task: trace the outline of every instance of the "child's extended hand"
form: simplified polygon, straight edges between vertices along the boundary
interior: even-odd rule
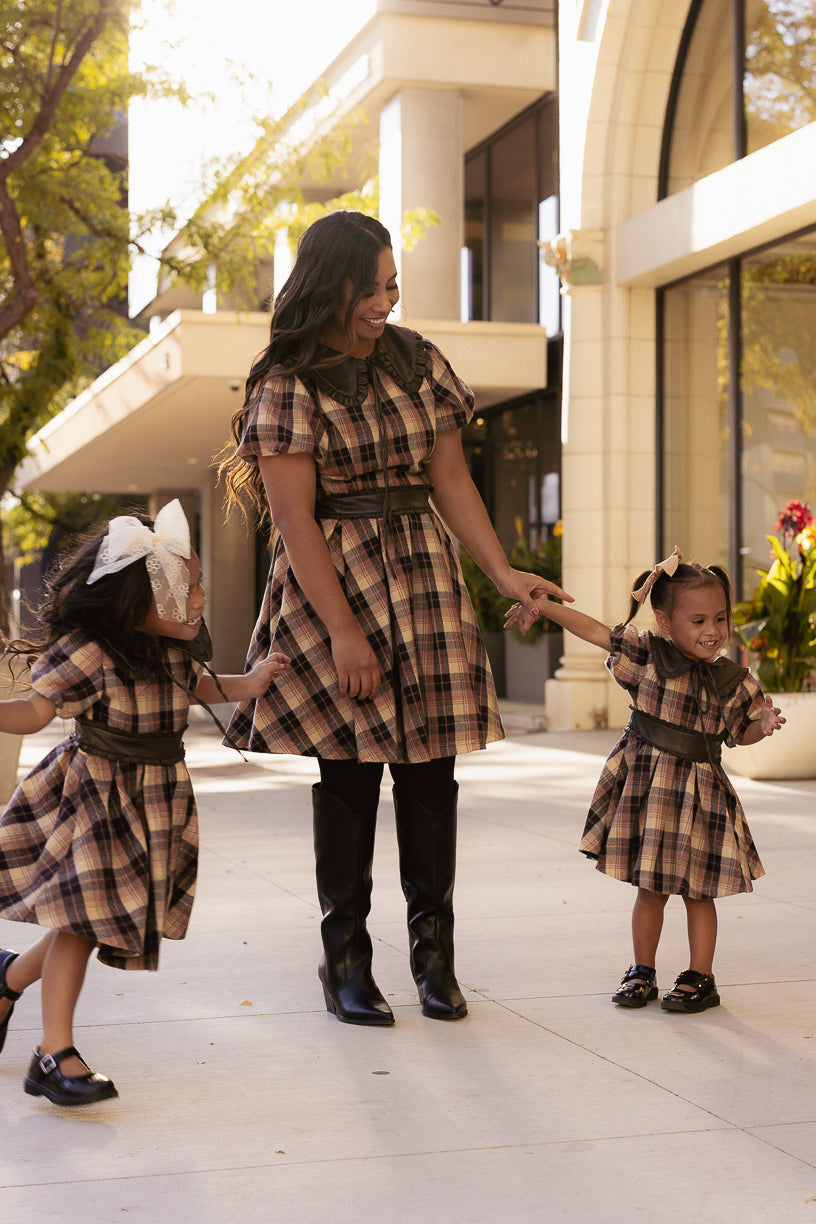
[[[512,625],[516,625],[520,632],[525,635],[538,618],[526,609],[522,603],[516,601],[505,614],[504,623],[504,629],[509,629]],[[546,588],[542,586],[531,591],[531,596],[537,602],[539,615],[546,615],[545,608],[549,601],[547,597],[548,593]]]
[[[273,679],[290,666],[290,659],[285,655],[279,652],[272,652],[264,659],[259,661],[245,676],[248,688],[247,697],[260,697],[267,691]]]
[[[786,722],[785,718],[781,716],[781,712],[779,708],[774,706],[772,697],[766,696],[765,701],[765,705],[759,720],[758,720],[761,730],[763,736],[770,736]]]

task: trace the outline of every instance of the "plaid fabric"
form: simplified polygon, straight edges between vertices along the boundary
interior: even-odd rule
[[[654,892],[705,899],[752,891],[752,881],[764,873],[739,800],[722,768],[688,761],[659,750],[626,731],[608,758],[595,791],[579,849],[597,860],[598,871]],[[628,625],[612,629],[612,651],[606,664],[616,681],[629,691],[638,708],[678,727],[701,730],[697,704],[691,688],[691,672],[661,680],[650,657],[649,636]],[[714,700],[709,699],[703,713],[704,729],[712,735],[723,730],[723,715],[728,732],[725,742],[734,747],[752,720],[760,716],[764,698],[755,679],[749,672],[733,693],[722,700],[722,716]]]
[[[476,750],[504,737],[492,676],[457,557],[444,526],[435,514],[396,515],[387,541],[379,518],[321,520],[327,545],[347,598],[378,658],[385,680],[375,699],[359,703],[339,695],[327,632],[291,573],[283,541],[277,540],[264,600],[248,652],[247,669],[272,648],[286,653],[293,663],[264,697],[239,706],[229,726],[226,742],[249,750],[376,762],[420,762]],[[319,391],[319,406],[299,379],[274,377],[267,382],[247,422],[239,453],[245,456],[303,452],[314,455],[321,489],[329,494],[380,490],[384,484],[373,387],[366,382],[361,404],[346,405]],[[473,396],[434,345],[424,341],[429,371],[415,392],[405,392],[386,370],[377,372],[388,453],[389,485],[393,487],[425,484],[423,469],[433,450],[436,433],[462,428],[473,414]]]
[[[0,917],[82,935],[97,944],[99,960],[119,968],[157,969],[161,937],[184,938],[193,901],[197,871],[198,825],[193,792],[184,762],[171,766],[108,760],[82,753],[67,739],[57,747],[19,784],[0,820]],[[39,658],[32,670],[33,690],[56,703],[58,715],[66,719],[80,714],[114,731],[153,734],[182,730],[186,726],[190,692],[195,688],[202,667],[170,646],[165,653],[168,667],[183,689],[162,673],[144,683],[128,683],[118,676],[111,660],[99,645],[73,635],[63,637]]]

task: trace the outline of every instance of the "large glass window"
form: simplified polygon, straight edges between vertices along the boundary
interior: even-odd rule
[[[816,0],[693,0],[679,51],[666,120],[660,178],[660,196],[670,194],[816,120]]]
[[[465,163],[465,212],[464,313],[466,319],[542,323],[553,336],[560,330],[558,279],[543,263],[537,243],[555,237],[558,231],[557,105],[555,99],[548,96],[467,155]]]
[[[704,563],[715,561],[729,565],[738,593],[751,592],[756,568],[764,568],[768,557],[767,534],[772,531],[780,510],[791,498],[816,504],[816,260],[816,231],[810,231],[717,267],[662,291],[662,477],[660,490],[663,547],[679,543],[683,551]]]
[[[547,390],[480,411],[463,432],[463,443],[473,478],[484,500],[498,536],[506,550],[510,550],[518,534],[519,523],[532,540],[546,535],[560,517],[560,397],[557,391]]]

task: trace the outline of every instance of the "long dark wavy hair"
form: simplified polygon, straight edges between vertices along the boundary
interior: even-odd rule
[[[649,599],[653,610],[661,611],[670,618],[679,591],[684,588],[690,589],[718,585],[722,588],[725,598],[728,631],[730,635],[732,624],[731,588],[727,570],[716,564],[706,567],[693,563],[680,562],[673,577],[662,571],[650,590]],[[631,594],[626,624],[633,619],[641,605]],[[637,576],[632,585],[633,592],[644,582],[652,571],[646,570]]]
[[[256,357],[246,381],[244,402],[231,419],[231,440],[224,449],[217,474],[225,483],[228,508],[237,506],[246,518],[249,507],[263,518],[268,508],[257,463],[238,457],[236,453],[249,409],[272,369],[288,376],[305,375],[314,370],[337,364],[349,355],[354,341],[351,326],[355,306],[376,278],[380,254],[392,246],[389,232],[377,219],[356,211],[337,211],[317,219],[300,238],[293,270],[278,294],[272,307],[269,345]],[[347,346],[343,354],[318,356],[321,339],[340,308],[347,283],[351,284],[351,296],[342,322]]]
[[[91,585],[86,582],[93,569],[98,550],[108,530],[107,524],[78,542],[74,549],[61,555],[45,577],[43,597],[37,611],[40,632],[28,639],[8,643],[8,654],[27,657],[30,662],[65,634],[76,632],[102,645],[114,662],[117,671],[128,681],[146,679],[163,666],[162,640],[139,629],[150,609],[153,595],[144,558],[138,559],[118,572],[101,577]],[[131,514],[152,529],[153,520],[135,509]]]

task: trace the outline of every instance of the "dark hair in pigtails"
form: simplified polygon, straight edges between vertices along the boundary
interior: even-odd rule
[[[623,625],[629,624],[633,620],[639,609],[642,606],[640,602],[634,598],[633,592],[639,588],[646,580],[651,572],[647,570],[640,573],[634,580],[632,584],[632,594],[630,594],[628,612]]]
[[[93,569],[99,547],[108,530],[106,525],[81,539],[73,550],[62,555],[45,577],[43,597],[37,613],[40,629],[32,641],[9,643],[10,654],[26,655],[31,660],[48,648],[62,636],[76,630],[102,645],[112,657],[118,671],[128,680],[146,679],[161,664],[162,650],[159,640],[139,629],[150,609],[153,596],[145,561],[141,558],[117,572],[105,575],[91,586],[86,582]],[[146,526],[153,527],[153,520],[138,510],[131,510],[131,514]]]
[[[732,622],[732,613],[730,580],[726,570],[717,564],[705,567],[695,563],[681,562],[672,577],[661,571],[649,593],[649,601],[653,610],[664,612],[667,616],[671,616],[678,591],[683,588],[692,588],[720,585],[725,597],[728,631],[731,632]],[[641,605],[631,594],[626,624],[634,618]],[[631,591],[637,590],[653,571],[643,571],[633,582]]]

